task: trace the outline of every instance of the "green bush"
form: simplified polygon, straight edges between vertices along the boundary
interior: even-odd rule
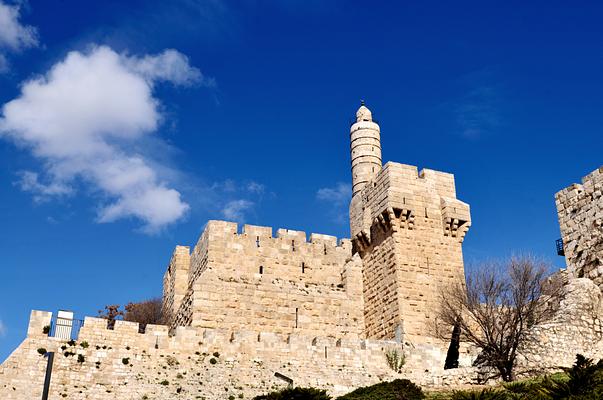
[[[89,347],[89,343],[87,341],[83,341],[80,345],[81,347],[85,349]]]
[[[564,368],[565,374],[558,374],[530,380],[508,383],[499,389],[488,389],[472,391],[455,391],[451,400],[590,400],[603,399],[603,359],[596,364],[591,360],[581,355],[577,355],[575,364],[570,368]]]
[[[254,397],[254,400],[330,400],[331,398],[326,392],[326,390],[322,390],[313,388],[303,388],[298,387],[294,388],[288,388],[280,391],[274,392],[268,394]]]
[[[48,351],[44,348],[38,348],[37,351],[40,355],[45,355],[47,352]]]
[[[452,397],[452,400],[505,400],[513,398],[509,394],[501,390],[485,389],[479,391],[455,391]],[[520,399],[522,397],[517,397]]]
[[[403,367],[405,363],[405,357],[403,353],[394,348],[395,349],[390,349],[385,352],[386,360],[389,367],[397,373],[401,373]]]
[[[582,400],[599,399],[603,398],[603,359],[595,364],[592,360],[578,354],[574,365],[570,368],[565,368],[568,379],[545,378],[542,385],[544,393],[552,400],[565,399],[578,399]]]
[[[337,399],[338,400],[421,400],[425,398],[425,396],[420,387],[419,387],[407,379],[397,379],[390,382],[382,382],[372,386],[360,388]]]
[[[77,361],[79,363],[84,363],[85,361],[85,356],[81,354],[78,354]]]

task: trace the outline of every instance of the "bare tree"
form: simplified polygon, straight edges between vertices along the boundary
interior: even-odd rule
[[[125,307],[124,320],[128,321],[139,322],[141,330],[145,329],[147,324],[162,324],[165,322],[162,312],[162,298],[153,298],[151,299],[135,303],[130,302]]]
[[[135,303],[130,302],[122,310],[120,305],[117,304],[104,306],[104,310],[99,310],[99,316],[108,320],[108,325],[109,329],[113,329],[116,320],[121,319],[126,321],[137,322],[139,323],[141,332],[144,332],[147,324],[163,324],[167,322],[166,316],[163,315],[162,310],[162,298],[153,298]]]
[[[106,305],[103,310],[98,310],[98,314],[100,318],[108,319],[108,328],[113,329],[116,320],[124,316],[124,312],[120,308],[120,304],[114,304],[112,305]]]
[[[481,349],[479,360],[482,364],[494,367],[505,382],[514,380],[514,368],[518,350],[529,340],[528,330],[533,326],[551,319],[561,296],[560,286],[550,285],[547,277],[548,265],[529,256],[512,258],[503,264],[494,264],[482,265],[477,272],[468,276],[465,285],[460,284],[449,287],[441,293],[441,306],[437,316],[436,332],[440,338],[449,340],[452,327],[460,327],[460,340],[471,343]]]

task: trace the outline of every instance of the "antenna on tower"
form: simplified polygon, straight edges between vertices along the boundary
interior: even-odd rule
[[[363,106],[365,105],[365,102],[362,98],[360,102],[362,107]]]

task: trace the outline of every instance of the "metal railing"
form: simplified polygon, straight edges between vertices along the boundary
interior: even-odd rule
[[[555,243],[556,243],[556,247],[557,255],[562,256],[564,256],[565,255],[564,250],[564,246],[563,239],[557,239]]]
[[[63,339],[68,340],[77,340],[81,328],[84,324],[84,320],[76,319],[69,319],[65,318],[55,317],[51,322],[49,333],[49,337],[54,337]]]

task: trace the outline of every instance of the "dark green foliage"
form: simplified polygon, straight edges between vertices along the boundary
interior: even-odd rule
[[[50,325],[45,325],[43,328],[43,332],[44,334],[48,334],[50,331]]]
[[[129,363],[129,358],[122,358],[122,362],[124,365],[128,365]]]
[[[390,382],[382,382],[372,386],[360,388],[337,399],[339,400],[420,400],[425,398],[425,396],[420,387],[419,387],[407,379],[397,379]]]
[[[213,365],[217,363],[217,360],[215,358],[211,358],[209,361],[211,365],[212,364]]]
[[[578,354],[574,365],[570,368],[564,369],[569,379],[563,380],[548,378],[543,382],[543,389],[550,399],[556,400],[559,399],[578,399],[582,400],[599,399],[603,398],[603,359],[595,364],[592,360]]]
[[[578,354],[575,363],[571,368],[564,368],[565,375],[548,376],[540,379],[508,383],[502,388],[497,390],[487,389],[480,391],[455,391],[452,400],[596,400],[603,399],[603,359],[595,364],[592,360]]]
[[[513,398],[509,397],[508,394],[500,390],[486,389],[479,391],[455,391],[452,397],[452,400],[505,400]]]
[[[85,361],[85,356],[81,354],[78,354],[77,361],[79,363],[84,363]]]
[[[459,358],[460,336],[461,332],[460,327],[457,323],[453,328],[450,345],[448,349],[445,361],[444,369],[449,369],[458,368],[459,362],[458,363]]]
[[[89,343],[87,341],[83,341],[80,345],[81,347],[85,349],[89,347]]]
[[[329,400],[332,398],[325,392],[327,391],[313,388],[301,388],[298,387],[294,388],[290,388],[260,396],[255,397],[254,400]]]
[[[47,351],[45,348],[38,348],[37,351],[39,354],[44,355],[48,352]]]

